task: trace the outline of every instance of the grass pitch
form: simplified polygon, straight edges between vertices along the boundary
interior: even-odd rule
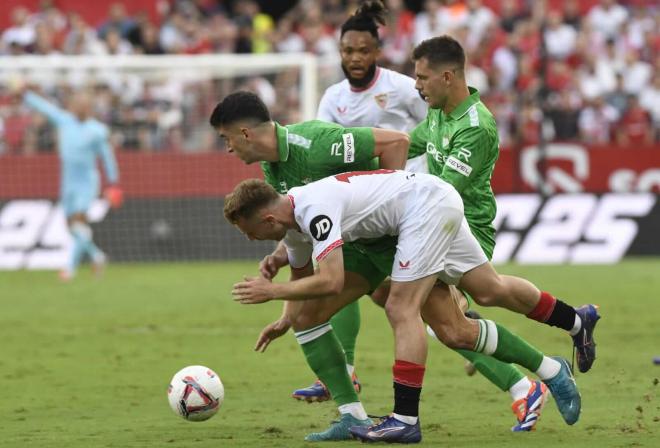
[[[231,283],[256,270],[256,263],[220,263],[212,264],[112,265],[100,281],[84,270],[72,284],[59,284],[53,272],[0,272],[0,447],[285,447],[312,446],[302,440],[306,433],[324,429],[336,415],[333,404],[306,404],[292,401],[289,392],[314,380],[293,337],[286,336],[273,343],[264,355],[251,351],[261,327],[279,315],[279,303],[243,307],[230,300]],[[652,364],[652,356],[660,356],[660,260],[633,260],[614,266],[500,266],[500,272],[522,275],[573,304],[600,303],[603,317],[597,328],[598,358],[591,373],[576,375],[583,397],[582,419],[573,427],[565,426],[553,402],[548,403],[535,434],[511,434],[508,429],[514,422],[508,395],[497,390],[479,376],[465,377],[462,358],[438,344],[431,344],[421,408],[424,445],[460,447],[660,447],[660,367]],[[358,342],[357,371],[365,387],[361,397],[369,413],[384,414],[391,410],[392,335],[382,310],[362,298],[362,331]],[[205,364],[220,373],[227,395],[219,414],[205,423],[189,423],[173,415],[167,403],[166,388],[175,371],[189,364]],[[483,315],[501,322],[549,354],[571,355],[571,340],[562,331],[538,324],[505,311],[479,308]],[[357,442],[341,442],[346,446],[359,446]]]

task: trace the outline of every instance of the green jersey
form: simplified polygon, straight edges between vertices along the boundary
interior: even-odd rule
[[[266,181],[281,193],[286,193],[290,188],[300,186],[342,172],[351,171],[372,170],[378,168],[378,162],[374,155],[375,143],[372,129],[364,127],[346,128],[338,125],[317,120],[284,126],[275,123],[278,146],[279,162],[262,162],[261,166]]]
[[[472,232],[479,242],[487,256],[491,259],[495,243],[495,230],[492,224],[496,213],[496,202],[491,186],[491,179],[495,164],[499,155],[499,141],[497,127],[493,116],[481,101],[477,90],[469,87],[470,95],[449,114],[437,109],[429,109],[426,119],[411,132],[410,158],[426,153],[428,162],[429,172],[452,184],[458,191],[463,199],[465,215]]]

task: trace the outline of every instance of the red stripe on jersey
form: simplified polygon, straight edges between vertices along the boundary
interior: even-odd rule
[[[295,209],[295,201],[293,196],[289,195],[287,195],[289,200],[292,207],[293,208]]]
[[[364,87],[360,88],[355,88],[351,86],[351,91],[356,92],[360,92],[365,91],[371,88],[377,81],[379,77],[381,72],[381,68],[380,67],[376,67],[376,71],[374,77],[370,83]]]
[[[331,244],[318,255],[316,259],[317,262],[321,261],[324,258],[333,250],[338,247],[342,246],[344,242],[342,241],[344,240],[340,239]]]

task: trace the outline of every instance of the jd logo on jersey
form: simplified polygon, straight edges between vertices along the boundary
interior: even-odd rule
[[[323,241],[327,239],[332,228],[332,222],[328,216],[324,215],[319,215],[312,219],[310,223],[310,232],[314,238],[318,241]]]

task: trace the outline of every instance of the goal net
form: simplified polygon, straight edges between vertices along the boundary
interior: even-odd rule
[[[315,118],[319,92],[342,76],[337,60],[320,61],[311,54],[278,54],[271,55],[140,56],[96,57],[79,56],[11,57],[0,58],[0,245],[0,269],[56,269],[65,265],[71,242],[63,212],[58,202],[60,164],[57,155],[57,132],[45,117],[27,107],[11,91],[10,87],[19,81],[58,106],[65,107],[72,94],[82,89],[93,93],[95,116],[108,126],[120,171],[120,184],[125,194],[124,206],[111,210],[104,199],[99,198],[87,213],[94,230],[94,239],[114,262],[214,260],[260,257],[273,246],[269,243],[252,244],[225,222],[222,213],[223,197],[242,179],[261,176],[258,164],[248,166],[227,152],[207,121],[218,100],[235,90],[249,90],[258,94],[268,106],[275,121],[286,124]]]

